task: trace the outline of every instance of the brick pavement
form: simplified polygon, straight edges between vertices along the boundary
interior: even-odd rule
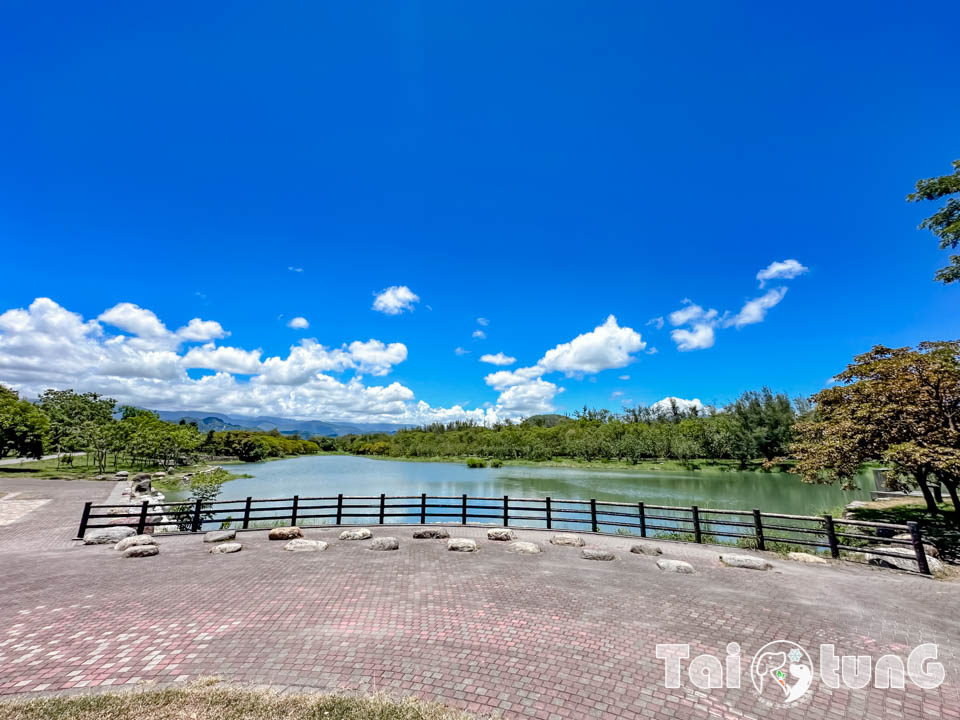
[[[262,531],[239,534],[245,550],[233,555],[210,556],[198,536],[162,537],[159,557],[127,561],[106,546],[79,546],[70,541],[84,500],[105,498],[111,487],[103,483],[17,480],[0,484],[0,491],[48,494],[52,502],[0,530],[3,587],[0,605],[0,694],[70,692],[182,682],[204,675],[219,675],[227,682],[289,690],[385,691],[434,699],[473,711],[542,719],[606,717],[641,718],[959,718],[960,585],[844,563],[821,567],[792,563],[768,554],[775,569],[765,572],[720,567],[715,548],[663,542],[665,556],[689,561],[698,571],[692,576],[659,572],[652,557],[628,554],[630,538],[585,535],[589,544],[615,550],[615,562],[585,562],[576,548],[550,546],[546,531],[519,531],[520,538],[540,542],[546,551],[533,557],[509,554],[504,543],[486,541],[483,528],[451,528],[452,534],[480,540],[479,554],[448,553],[444,541],[411,540],[412,526],[371,529],[400,538],[399,552],[372,552],[364,542],[340,542],[334,528],[305,530],[307,536],[332,542],[322,553],[286,553]],[[748,680],[748,662],[762,645],[776,639],[794,640],[815,655],[821,641],[835,643],[838,654],[905,655],[919,642],[937,642],[948,679],[939,689],[831,690],[819,683],[800,708],[772,709],[759,701]],[[691,643],[693,656],[706,651],[722,658],[731,640],[742,645],[743,689],[699,690],[687,681],[678,691],[663,688],[663,663],[655,658],[656,643]]]

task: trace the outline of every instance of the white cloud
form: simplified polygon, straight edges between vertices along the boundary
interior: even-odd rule
[[[109,331],[100,321],[88,320],[47,298],[38,298],[26,309],[12,309],[0,314],[0,379],[31,397],[50,387],[102,393],[124,403],[164,410],[202,411],[351,421],[392,422],[408,424],[469,417],[480,422],[495,422],[496,410],[465,410],[461,407],[435,408],[417,403],[411,390],[399,383],[365,385],[360,374],[382,376],[407,358],[406,345],[375,340],[356,341],[331,349],[309,339],[291,347],[287,356],[261,359],[261,350],[218,345],[212,341],[180,351],[182,342],[223,332],[215,321],[199,320],[172,334],[152,311],[122,303],[101,314],[105,322],[134,336]],[[215,371],[196,380],[187,371],[193,368]],[[334,375],[353,370],[354,376],[342,380]],[[248,381],[237,378],[237,374],[250,376]]]
[[[176,334],[180,338],[185,341],[190,341],[203,342],[215,339],[220,339],[229,336],[229,332],[225,331],[219,323],[215,321],[206,321],[199,318],[194,318],[189,321],[188,325],[179,329]]]
[[[643,350],[646,345],[639,334],[630,328],[618,326],[616,318],[611,314],[604,324],[587,333],[582,334],[567,343],[563,343],[548,351],[538,364],[548,372],[557,371],[564,372],[569,376],[580,373],[593,374],[607,369],[624,367],[635,360],[631,353]]]
[[[792,279],[810,270],[795,259],[788,259],[783,261],[775,261],[757,273],[756,277],[759,282],[759,286],[761,289],[765,286],[765,282],[772,279]]]
[[[718,317],[718,312],[714,309],[706,311],[700,306],[687,299],[682,300],[684,307],[669,314],[670,323],[674,326],[678,326],[693,322],[708,323],[712,322]]]
[[[305,329],[309,328],[309,322],[303,317],[298,316],[290,320],[287,324],[289,328],[296,329]]]
[[[288,266],[288,271],[289,271],[297,273],[301,273],[303,272],[303,268],[294,267],[292,266]]]
[[[495,354],[486,354],[481,356],[479,361],[499,366],[505,366],[514,364],[517,358],[505,355],[502,351]]]
[[[618,379],[622,381],[629,381],[630,379],[630,375],[625,374],[623,375],[618,376]]]
[[[694,324],[691,329],[678,328],[671,331],[671,337],[677,345],[677,349],[681,351],[687,351],[711,348],[715,342],[715,334],[713,326],[706,324]]]
[[[471,351],[458,346],[454,351],[456,355],[461,356],[472,353],[471,352]]]
[[[625,392],[618,390],[616,390],[611,393],[610,398],[611,400],[615,400],[615,399],[623,396]]]
[[[543,413],[548,413],[554,411],[553,399],[557,393],[564,391],[552,383],[538,378],[530,382],[510,387],[501,392],[496,405],[498,414],[508,417],[526,416]]]
[[[378,293],[375,293],[375,300],[373,306],[374,310],[390,315],[395,315],[400,314],[405,310],[414,311],[413,303],[419,302],[420,298],[415,294],[406,286],[392,286]]]
[[[651,347],[646,350],[645,349],[645,354],[652,355],[656,354],[660,351],[655,347]]]
[[[695,408],[699,412],[703,412],[706,408],[699,399],[695,398],[690,400],[674,397],[666,397],[652,404],[650,408],[655,414],[664,415],[671,413],[674,406],[681,412],[687,412]]]
[[[217,347],[212,342],[199,347],[192,347],[182,359],[182,367],[189,368],[210,369],[225,372],[243,374],[253,374],[259,372],[261,350],[246,351],[237,347],[221,346]]]
[[[475,339],[486,339],[486,335],[483,330],[476,329],[478,330],[473,331],[472,336]]]
[[[647,326],[651,325],[655,326],[655,329],[659,330],[663,328],[664,324],[664,319],[662,316],[658,316],[649,320],[646,324]]]
[[[759,323],[763,321],[768,310],[778,304],[786,294],[788,288],[783,287],[772,289],[760,297],[752,299],[746,302],[738,314],[725,322],[725,326],[733,326],[738,329],[747,325]]]
[[[488,326],[490,321],[486,318],[482,317],[478,317],[476,322],[482,326]]]

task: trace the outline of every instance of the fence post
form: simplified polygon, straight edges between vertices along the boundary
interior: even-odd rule
[[[195,504],[192,525],[192,532],[199,532],[202,526],[201,519],[202,502],[201,499],[197,499]]]
[[[337,504],[336,519],[335,525],[340,525],[342,517],[343,493],[338,494]]]
[[[545,498],[546,527],[548,529],[552,529],[552,516],[551,499],[549,496]]]
[[[591,520],[592,528],[592,532],[598,532],[598,528],[596,506],[596,500],[591,498],[590,503]]]
[[[922,543],[921,534],[917,523],[912,521],[906,523],[910,533],[916,557],[918,568],[920,573],[926,575],[930,575],[931,573],[928,565],[926,553]]]
[[[503,495],[503,526],[507,528],[509,521],[509,499],[507,495]]]
[[[691,506],[692,518],[694,527],[695,543],[702,543],[702,534],[698,506],[695,505]]]
[[[421,497],[420,522],[422,524],[426,524],[426,494],[422,492]]]
[[[297,524],[298,506],[299,496],[294,494],[292,502],[291,526],[296,526]]]
[[[379,524],[382,525],[384,524],[385,512],[385,494],[381,493],[380,497],[379,518]]]
[[[825,514],[823,518],[829,546],[832,558],[839,558],[839,553],[838,542],[835,530],[833,518],[830,514]]]
[[[465,492],[462,496],[462,524],[465,525],[467,524],[467,495]]]
[[[762,524],[762,518],[760,510],[755,508],[753,511],[757,549],[762,551],[765,550],[765,543]]]
[[[83,539],[85,533],[92,507],[93,502],[86,502],[84,507],[80,524],[77,536],[77,539]]]
[[[640,532],[642,538],[647,536],[646,528],[645,507],[644,502],[638,502],[638,511],[640,527]]]
[[[246,499],[242,524],[242,529],[248,529],[249,525],[251,508],[252,502],[252,497],[248,496]]]
[[[149,502],[144,500],[142,503],[141,510],[137,527],[137,534],[140,535],[144,534],[146,524]]]

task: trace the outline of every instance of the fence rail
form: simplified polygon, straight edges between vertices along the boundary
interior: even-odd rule
[[[916,522],[903,525],[835,518],[830,515],[810,516],[740,510],[669,506],[608,501],[535,498],[412,495],[408,496],[350,496],[339,494],[335,496],[274,498],[164,503],[160,506],[145,501],[139,506],[85,504],[77,536],[81,540],[88,530],[120,525],[134,527],[139,535],[149,527],[171,527],[188,533],[223,527],[242,529],[280,522],[307,527],[313,525],[442,523],[499,525],[521,528],[567,529],[600,533],[618,533],[705,543],[734,543],[763,550],[785,544],[822,550],[837,559],[844,552],[868,552],[875,556],[915,560],[920,574],[930,574],[921,534]],[[897,553],[896,548],[912,549],[913,555]],[[909,534],[909,539],[894,538],[895,534]]]

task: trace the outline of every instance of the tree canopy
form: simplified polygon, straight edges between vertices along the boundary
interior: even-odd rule
[[[960,160],[955,160],[952,164],[955,171],[949,175],[920,180],[916,184],[916,191],[907,196],[908,201],[937,200],[944,197],[948,198],[946,204],[939,210],[921,223],[920,228],[929,229],[940,241],[940,249],[956,249],[960,243],[960,198],[953,196],[960,195]],[[947,284],[960,280],[960,255],[950,255],[949,264],[936,272],[935,279]]]
[[[30,402],[20,399],[18,393],[0,384],[0,457],[12,454],[22,457],[41,457],[43,453],[44,439],[49,429],[49,421],[46,415]]]
[[[808,482],[849,482],[862,462],[879,459],[891,467],[896,478],[918,484],[932,513],[939,511],[929,485],[934,479],[947,487],[955,507],[959,508],[957,489],[960,478],[960,342],[924,342],[914,349],[908,347],[895,349],[879,346],[854,358],[854,362],[835,378],[839,383],[814,395],[816,410],[794,427],[798,437],[791,448],[798,460],[796,470]]]

